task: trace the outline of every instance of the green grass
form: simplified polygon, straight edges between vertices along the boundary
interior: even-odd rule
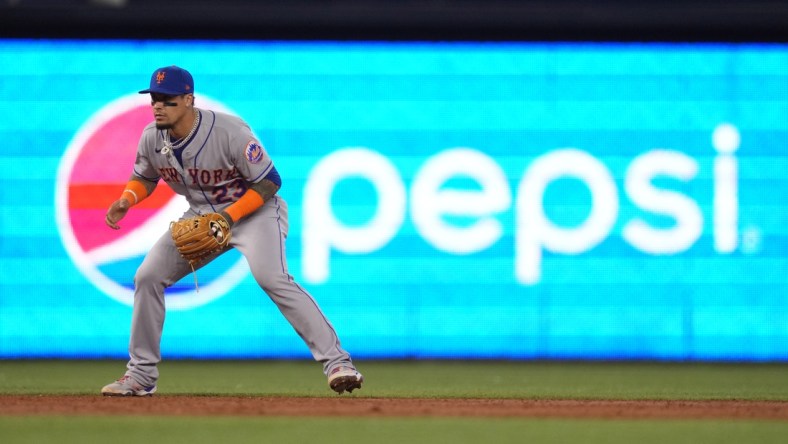
[[[366,444],[439,443],[483,443],[496,444],[517,443],[560,444],[628,443],[646,444],[749,443],[784,443],[788,432],[788,423],[765,421],[672,421],[612,420],[506,419],[450,418],[416,419],[389,418],[385,419],[321,418],[207,418],[100,417],[54,418],[30,417],[16,418],[0,417],[0,436],[5,436],[4,443],[90,443],[136,444],[140,442],[177,444],[222,443],[362,443]]]
[[[727,443],[783,443],[788,435],[788,421],[717,420],[615,420],[504,418],[378,418],[194,417],[0,416],[0,443],[58,443],[67,444],[114,443],[270,443],[368,444],[405,443],[568,443],[572,444]],[[397,361],[357,362],[367,381],[361,391],[354,392],[353,397],[450,397],[603,399],[711,399],[788,400],[788,364],[702,364],[632,363]],[[161,364],[159,388],[161,394],[332,396],[318,363],[305,361],[270,361],[208,362],[167,361]],[[0,394],[98,394],[100,387],[122,375],[125,363],[116,361],[0,361]]]
[[[361,397],[438,397],[612,399],[717,399],[788,400],[788,364],[716,364],[539,362],[373,361],[357,363],[367,379],[363,389],[352,394]],[[335,396],[328,388],[319,364],[309,361],[221,361],[217,362],[167,361],[160,365],[159,393],[167,394],[272,395],[299,396]],[[0,394],[96,394],[103,385],[121,376],[125,369],[125,363],[116,361],[0,361]]]

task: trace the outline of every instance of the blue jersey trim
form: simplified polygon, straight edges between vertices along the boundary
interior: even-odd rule
[[[160,176],[153,178],[149,178],[137,172],[135,167],[134,171],[133,171],[136,176],[149,181],[153,182],[157,182],[160,180]]]
[[[278,186],[280,188],[282,183],[280,175],[274,166],[272,166],[269,172],[264,178],[272,182]]]
[[[253,183],[257,183],[261,178],[265,178],[269,172],[270,172],[273,167],[273,163],[272,159],[260,175],[254,178],[249,182]]]
[[[182,157],[185,149],[197,135],[202,124],[202,112],[199,110],[196,111],[200,114],[200,119],[197,126],[195,130],[191,135],[185,142],[183,145],[176,149],[171,150],[176,158],[181,166],[183,168],[183,162]]]
[[[197,168],[197,160],[202,150],[207,143],[212,132],[216,119],[214,111],[209,111],[213,118],[211,125],[206,136],[203,144],[198,150],[194,158],[193,168]],[[216,212],[216,209],[213,203],[206,193],[202,186],[200,185],[198,180],[197,184],[204,197],[206,202],[211,206],[212,211]]]

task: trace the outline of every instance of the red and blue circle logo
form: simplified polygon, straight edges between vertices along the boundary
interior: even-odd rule
[[[56,181],[55,205],[58,230],[67,252],[82,274],[103,293],[124,304],[133,305],[134,274],[146,253],[161,236],[168,233],[169,222],[178,219],[188,208],[188,202],[161,183],[152,195],[131,209],[120,223],[121,230],[113,230],[105,225],[104,220],[107,209],[120,195],[132,173],[138,141],[144,127],[153,120],[147,96],[133,94],[108,103],[85,122],[68,146],[61,160]],[[170,288],[166,293],[167,309],[187,309],[202,305],[227,293],[249,273],[243,257],[227,253],[199,272],[200,289],[196,292],[193,280],[184,279]],[[229,112],[223,105],[201,96],[200,100],[210,109]]]
[[[263,156],[263,149],[261,145],[253,140],[249,141],[246,147],[245,152],[246,159],[252,164],[256,164],[260,162]]]

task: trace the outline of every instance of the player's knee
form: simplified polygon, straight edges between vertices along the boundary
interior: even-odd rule
[[[166,282],[159,267],[147,266],[144,262],[136,271],[134,279],[134,284],[136,288],[141,288],[153,286],[167,286]]]
[[[265,292],[270,294],[271,291],[275,291],[288,285],[292,284],[292,277],[286,273],[271,270],[263,272],[256,273],[255,278],[260,286]]]

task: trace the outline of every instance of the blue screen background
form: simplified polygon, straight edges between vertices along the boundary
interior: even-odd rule
[[[146,88],[153,69],[176,63],[194,75],[198,107],[202,95],[220,102],[248,122],[271,154],[284,183],[280,193],[290,206],[289,272],[311,292],[336,329],[345,348],[356,358],[483,358],[542,359],[788,360],[788,154],[788,45],[723,44],[656,44],[62,41],[0,40],[0,184],[0,215],[0,358],[37,357],[89,358],[126,356],[131,307],[108,296],[80,271],[66,249],[56,223],[56,177],[66,149],[85,122],[108,103]],[[618,191],[619,209],[609,233],[599,243],[576,254],[543,251],[538,282],[524,283],[515,274],[518,186],[538,158],[569,147],[590,154],[608,170]],[[331,250],[327,279],[308,278],[304,241],[305,189],[316,164],[351,146],[380,154],[396,169],[406,194],[405,213],[392,238],[373,251],[358,253]],[[511,202],[489,217],[500,223],[501,235],[483,249],[469,253],[444,252],[423,236],[413,219],[411,187],[432,155],[461,146],[488,156],[504,172]],[[168,312],[162,344],[164,358],[308,358],[309,351],[248,274],[211,303]],[[698,206],[703,220],[699,237],[687,248],[672,254],[648,254],[630,245],[621,232],[636,217],[665,230],[677,223],[672,217],[642,210],[624,191],[628,168],[636,157],[656,149],[681,152],[697,163],[697,173],[688,181],[659,176],[653,185],[684,195]],[[735,126],[741,139],[731,157],[737,165],[736,247],[731,251],[718,252],[714,245],[715,194],[715,129],[724,124]],[[588,186],[579,180],[564,177],[547,187],[541,203],[548,218],[565,229],[581,225],[594,205]],[[378,193],[367,178],[350,176],[337,183],[330,196],[334,217],[349,228],[365,226],[381,204]],[[482,189],[476,180],[456,176],[443,186],[468,193]],[[479,216],[445,215],[445,224],[469,228]],[[111,273],[133,275],[138,258],[115,265]]]

